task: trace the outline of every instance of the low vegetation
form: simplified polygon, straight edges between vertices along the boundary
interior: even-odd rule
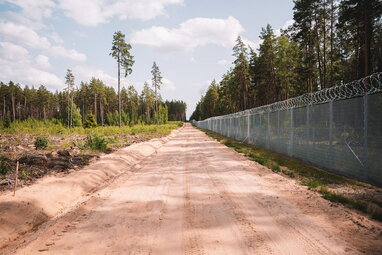
[[[88,164],[92,158],[97,157],[101,153],[109,153],[118,148],[138,142],[145,141],[155,137],[160,137],[169,134],[172,130],[182,126],[184,122],[171,121],[166,124],[156,125],[146,125],[142,124],[130,126],[104,126],[90,127],[86,128],[81,126],[70,128],[63,126],[61,122],[55,119],[42,121],[31,119],[24,121],[17,121],[10,123],[10,127],[0,126],[0,191],[11,188],[14,178],[14,173],[16,166],[16,162],[20,161],[19,177],[21,185],[32,183],[37,179],[49,173],[56,172],[62,172],[71,169],[79,169],[83,166]]]
[[[38,149],[43,149],[47,148],[48,144],[48,139],[45,137],[38,136],[40,137],[36,137],[34,144],[35,148]]]
[[[164,135],[169,133],[173,129],[181,126],[183,122],[177,121],[171,121],[166,124],[156,125],[151,125],[139,124],[131,126],[124,126],[120,127],[116,126],[101,126],[93,127],[91,123],[86,128],[81,126],[72,128],[67,128],[59,121],[55,119],[42,121],[33,119],[29,119],[25,121],[18,121],[12,122],[8,128],[6,127],[0,122],[0,134],[7,135],[11,135],[15,134],[26,135],[55,136],[62,136],[77,135],[86,136],[96,134],[105,136],[126,134],[135,135],[133,134],[156,133]]]
[[[307,186],[311,189],[319,193],[323,198],[332,202],[342,204],[349,208],[355,209],[369,215],[374,219],[382,221],[382,190],[371,185],[328,172],[294,158],[292,158],[257,147],[233,140],[208,130],[200,129],[208,135],[225,145],[246,156],[250,159],[269,168],[274,172],[296,179],[302,185]]]

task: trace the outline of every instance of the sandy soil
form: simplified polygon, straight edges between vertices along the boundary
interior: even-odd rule
[[[169,141],[107,185],[88,196],[79,203],[30,232],[17,239],[13,244],[0,251],[4,253],[31,254],[285,254],[379,254],[382,249],[382,227],[380,223],[372,221],[339,205],[335,205],[321,198],[315,193],[297,184],[293,180],[276,174],[264,167],[248,160],[235,152],[188,125],[172,137]],[[36,198],[32,203],[39,208],[41,201]],[[121,151],[120,156],[129,151]],[[105,161],[105,167],[111,169]]]

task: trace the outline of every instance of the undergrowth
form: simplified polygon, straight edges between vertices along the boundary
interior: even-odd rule
[[[8,128],[2,126],[0,129],[0,134],[19,134],[47,136],[54,135],[64,136],[75,135],[81,135],[85,136],[92,135],[106,136],[126,134],[132,135],[136,134],[155,133],[164,134],[162,135],[169,134],[174,129],[182,126],[184,122],[176,121],[170,121],[166,124],[156,125],[147,125],[141,124],[130,126],[124,126],[120,127],[116,126],[100,126],[93,128],[74,127],[70,129],[62,125],[60,121],[54,119],[41,121],[32,119],[21,121],[13,121]]]
[[[351,199],[335,193],[328,189],[328,185],[351,185],[365,187],[371,187],[371,185],[364,183],[342,176],[332,173],[308,164],[300,160],[269,151],[258,147],[246,144],[220,135],[209,130],[199,129],[208,135],[225,145],[246,156],[250,159],[270,169],[276,173],[280,173],[298,180],[300,184],[304,185],[317,192],[325,199],[335,203],[339,203],[351,208],[355,209],[361,212],[369,214],[373,219],[382,221],[382,210],[377,211],[370,209],[366,203]],[[371,200],[370,202],[382,208],[382,202]]]

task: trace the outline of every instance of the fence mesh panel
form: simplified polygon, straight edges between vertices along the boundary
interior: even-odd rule
[[[382,73],[377,73],[363,79],[347,84],[294,98],[284,101],[228,115],[215,117],[202,121],[194,121],[194,124],[203,129],[208,129],[228,137],[300,159],[333,172],[382,186],[382,162],[380,158],[382,154],[382,92]]]

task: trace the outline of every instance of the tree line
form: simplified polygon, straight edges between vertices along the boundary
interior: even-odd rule
[[[185,121],[186,104],[182,101],[162,101],[159,92],[162,82],[162,77],[158,66],[154,60],[151,72],[152,76],[152,86],[154,90],[146,82],[140,95],[132,85],[121,89],[121,70],[125,78],[132,73],[132,67],[134,63],[133,57],[130,53],[131,45],[125,42],[125,36],[120,30],[114,33],[110,55],[117,61],[118,73],[118,86],[116,91],[99,79],[93,78],[88,82],[81,82],[79,88],[75,88],[75,78],[73,72],[68,68],[65,78],[66,87],[63,91],[49,92],[43,84],[37,89],[27,86],[23,87],[11,81],[7,84],[0,81],[1,114],[1,120],[5,123],[24,120],[31,118],[41,120],[45,120],[54,118],[70,128],[75,126],[114,125],[132,125],[140,123],[151,124],[163,124],[167,122],[170,115],[170,120]]]
[[[44,85],[40,85],[38,88],[26,86],[22,86],[11,81],[7,84],[0,81],[0,117],[3,121],[8,117],[13,121],[21,121],[30,118],[41,120],[45,120],[54,118],[62,122],[63,125],[80,126],[84,123],[88,114],[93,114],[98,125],[119,125],[118,98],[118,94],[113,87],[106,85],[101,79],[93,78],[88,82],[81,82],[79,88],[68,90],[68,86],[65,90],[53,92],[49,91]],[[121,121],[123,125],[131,125],[141,123],[149,124],[160,123],[164,123],[168,120],[185,120],[186,104],[182,101],[163,101],[158,95],[158,114],[155,114],[155,93],[151,88],[148,83],[145,83],[142,92],[138,93],[136,89],[131,85],[120,90],[121,106]]]
[[[256,50],[244,44],[240,37],[237,38],[233,51],[234,60],[233,65],[222,78],[220,82],[213,81],[198,103],[190,119],[201,120],[214,116],[227,114],[267,104],[349,82],[382,70],[382,2],[378,0],[294,0],[293,17],[294,23],[287,29],[281,31],[281,35],[277,36],[270,25],[263,28],[260,35],[261,43]]]

